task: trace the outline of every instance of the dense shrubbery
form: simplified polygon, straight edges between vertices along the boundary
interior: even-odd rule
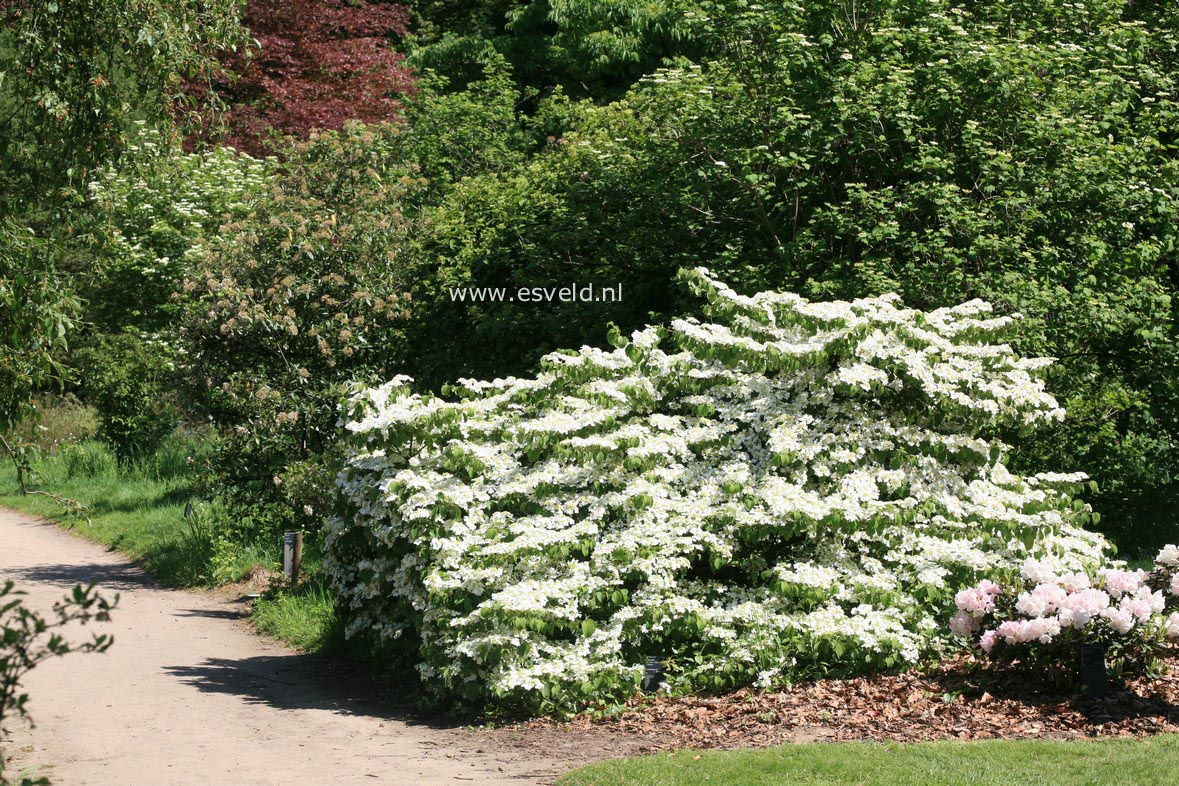
[[[1106,541],[1080,528],[1092,514],[1067,493],[1084,475],[1013,476],[1003,462],[1008,448],[996,435],[1005,428],[1027,429],[1064,415],[1036,375],[1048,361],[1021,358],[995,339],[1012,324],[979,301],[927,313],[903,309],[893,297],[813,304],[791,294],[738,295],[698,270],[686,278],[709,298],[710,323],[689,319],[611,339],[617,349],[553,353],[534,379],[459,380],[449,400],[414,394],[403,377],[356,395],[347,425],[355,451],[339,481],[348,506],[330,526],[327,563],[353,631],[368,631],[415,658],[431,691],[466,700],[518,701],[542,709],[626,697],[637,688],[646,656],[663,657],[674,690],[728,688],[749,683],[768,684],[809,674],[901,666],[939,648],[940,613],[958,588],[1034,555],[1061,570],[1079,571],[1100,561]]]
[[[190,404],[223,430],[210,467],[212,488],[267,536],[297,524],[316,532],[327,505],[323,495],[331,487],[330,455],[340,403],[351,380],[386,378],[407,307],[407,281],[400,249],[404,231],[399,204],[419,184],[391,153],[401,139],[398,125],[364,127],[354,123],[337,132],[325,133],[293,149],[268,193],[253,202],[248,214],[225,226],[183,285],[188,304],[182,327],[187,395]]]
[[[7,434],[30,412],[33,395],[40,387],[49,385],[59,374],[58,354],[65,346],[66,335],[78,310],[77,300],[61,292],[63,280],[46,260],[46,243],[29,230],[14,226],[0,218],[0,376],[0,434]]]
[[[90,261],[75,277],[78,292],[86,303],[81,347],[71,357],[79,373],[79,394],[98,409],[102,435],[123,458],[151,452],[174,427],[181,413],[175,392],[175,371],[181,350],[176,330],[185,306],[181,284],[195,270],[221,225],[243,217],[265,186],[273,165],[223,148],[189,155],[155,129],[140,125],[118,164],[100,169],[89,185],[91,211],[84,226]]]
[[[1093,0],[1031,12],[1018,3],[860,2],[853,19],[842,2],[744,4],[731,2],[456,4],[445,1],[414,6],[423,19],[415,62],[440,69],[405,105],[402,128],[349,129],[290,152],[285,171],[223,150],[185,156],[150,132],[94,185],[93,271],[76,276],[97,333],[133,332],[149,346],[175,347],[178,315],[189,322],[194,402],[230,430],[222,486],[242,498],[282,498],[272,482],[291,461],[300,465],[301,486],[324,488],[313,476],[338,388],[355,375],[407,373],[425,390],[457,377],[529,373],[548,350],[600,341],[599,325],[612,320],[626,331],[688,312],[692,301],[672,282],[677,268],[705,263],[740,290],[787,289],[818,299],[897,291],[915,308],[936,308],[976,295],[1026,315],[1011,339],[1023,354],[1058,356],[1051,380],[1073,418],[1014,445],[1013,468],[1085,468],[1100,479],[1106,530],[1133,546],[1165,539],[1179,461],[1171,289],[1179,199],[1173,141],[1176,36],[1174,10]],[[230,381],[219,371],[268,357],[275,335],[218,333],[252,297],[220,292],[221,269],[252,259],[260,272],[226,279],[228,288],[261,291],[293,274],[296,287],[320,285],[314,272],[320,254],[352,257],[398,298],[397,328],[352,349],[365,357],[312,373],[314,364],[290,363],[332,383],[298,406],[255,412],[219,385],[307,392],[307,386],[262,364],[259,379]],[[622,303],[457,303],[452,287],[550,287],[571,284],[622,285]],[[400,24],[399,9],[378,5],[330,8],[370,45]],[[396,226],[392,231],[357,229],[297,262],[304,226],[331,227],[334,220]],[[319,411],[304,441],[297,424],[259,434],[253,426],[296,411]],[[345,304],[373,288],[365,272],[334,286],[329,296]],[[330,43],[317,26],[312,47],[288,61],[250,65],[256,75]],[[320,316],[295,308],[299,330],[324,330]],[[280,201],[244,198],[273,178]],[[206,242],[225,219],[233,223],[205,261]],[[341,183],[319,195],[293,184],[301,180]],[[283,503],[287,520],[303,508],[301,492]],[[369,151],[344,150],[366,134],[375,142]],[[572,99],[570,95],[620,98],[610,105]],[[177,277],[190,278],[190,292],[174,299]],[[284,226],[296,213],[312,223]],[[445,35],[462,18],[462,36]],[[333,124],[347,111],[333,103]],[[368,96],[374,84],[350,84]]]
[[[65,445],[84,441],[96,437],[100,423],[96,411],[72,395],[59,396],[51,394],[44,394],[34,398],[31,411],[8,436],[37,454],[45,454]]]
[[[548,92],[555,88],[599,101],[618,97],[639,77],[659,67],[665,57],[699,51],[699,42],[691,35],[690,14],[712,9],[713,3],[678,0],[599,0],[589,3],[578,0],[528,0],[524,2],[432,0],[410,4],[418,18],[412,64],[435,70],[461,85],[478,76],[478,63],[491,51],[509,60],[523,90],[532,93]]]
[[[109,336],[98,336],[85,348],[74,356],[83,370],[81,394],[99,413],[99,433],[124,461],[138,454],[152,452],[177,425],[178,411],[172,383],[175,357],[174,350],[158,342],[147,341],[130,332]]]
[[[80,214],[77,207],[95,170],[117,158],[137,120],[147,120],[164,128],[185,111],[183,80],[207,85],[220,75],[214,53],[238,46],[248,39],[238,19],[239,0],[75,0],[7,0],[0,4],[0,151],[0,213],[67,237],[66,230]]]
[[[133,329],[138,334],[175,343],[174,328],[185,304],[177,296],[182,284],[206,253],[208,240],[217,236],[221,225],[238,220],[249,213],[251,202],[267,190],[275,162],[255,159],[221,147],[198,153],[187,153],[157,130],[140,124],[117,164],[100,169],[88,187],[91,209],[85,229],[90,262],[78,277],[80,293],[88,303],[86,319],[96,330],[110,334]]]
[[[1016,443],[1015,467],[1084,467],[1100,480],[1109,529],[1127,542],[1168,539],[1179,460],[1173,298],[1179,192],[1173,128],[1177,125],[1174,20],[1135,3],[1134,13],[1152,16],[1149,25],[1123,18],[1124,3],[1095,0],[1069,4],[871,0],[855,4],[821,0],[809,3],[698,3],[685,25],[702,53],[643,79],[616,105],[579,108],[558,136],[520,168],[464,179],[427,213],[420,236],[413,347],[406,371],[428,387],[456,377],[525,373],[552,348],[597,342],[596,325],[614,319],[625,331],[684,312],[689,303],[671,283],[676,268],[705,263],[741,290],[788,289],[818,299],[897,291],[914,307],[936,308],[976,295],[1026,315],[1013,339],[1022,353],[1060,357],[1051,379],[1073,417],[1062,426]],[[624,303],[454,303],[450,286],[558,286],[569,283],[624,284]]]
[[[17,427],[34,414],[34,394],[61,381],[60,353],[66,348],[66,338],[78,310],[77,299],[60,291],[62,282],[47,255],[48,244],[30,229],[13,226],[6,218],[0,218],[0,444],[16,469],[18,483],[24,488],[30,456],[28,446],[15,439]]]

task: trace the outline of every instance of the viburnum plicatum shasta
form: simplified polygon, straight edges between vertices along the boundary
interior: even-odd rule
[[[1070,496],[1084,474],[1015,475],[1006,468],[999,433],[1057,421],[1065,415],[1038,375],[1051,359],[1018,357],[1000,338],[1014,321],[979,301],[927,312],[903,308],[896,295],[819,304],[785,292],[741,296],[700,268],[680,275],[708,301],[705,321],[689,318],[623,336],[611,329],[609,351],[588,347],[549,354],[534,379],[461,380],[438,396],[415,393],[404,376],[354,395],[344,418],[352,455],[339,480],[343,509],[329,524],[326,567],[342,600],[350,635],[362,631],[411,653],[428,688],[453,699],[518,701],[540,709],[622,699],[637,689],[647,656],[662,658],[671,689],[719,689],[836,671],[860,671],[912,663],[949,640],[943,624],[957,590],[1034,558],[1062,572],[1088,569],[1102,561],[1108,544],[1082,527],[1095,514]]]

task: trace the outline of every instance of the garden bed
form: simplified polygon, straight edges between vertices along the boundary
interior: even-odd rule
[[[568,745],[572,738],[583,736],[625,753],[657,751],[688,747],[725,749],[820,741],[900,741],[1133,737],[1179,732],[1179,652],[1167,657],[1168,674],[1156,680],[1131,680],[1122,686],[1113,686],[1109,699],[1092,699],[1074,690],[1035,684],[1033,677],[1008,671],[989,671],[971,657],[958,657],[931,671],[850,679],[825,679],[775,691],[741,690],[721,697],[637,698],[623,713],[603,718],[581,715],[568,722],[539,719],[504,728],[497,733],[514,745],[551,749]]]

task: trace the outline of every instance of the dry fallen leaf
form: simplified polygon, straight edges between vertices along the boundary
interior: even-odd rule
[[[821,680],[771,692],[744,690],[721,697],[645,697],[634,700],[622,715],[599,719],[581,717],[567,723],[545,720],[528,722],[529,736],[551,729],[590,735],[610,731],[648,749],[665,750],[688,747],[735,748],[819,740],[891,740],[1059,738],[1101,736],[1139,736],[1161,733],[1179,733],[1179,656],[1167,658],[1172,671],[1156,681],[1132,680],[1107,700],[1097,701],[1070,690],[1055,689],[1020,673],[983,670],[972,658],[957,658],[925,674],[882,675],[870,678]],[[537,744],[543,746],[544,734],[539,733]],[[956,699],[946,704],[942,697],[948,695]]]

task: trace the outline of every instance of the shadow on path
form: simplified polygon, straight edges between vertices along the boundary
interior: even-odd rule
[[[94,582],[102,589],[125,591],[148,588],[158,588],[158,584],[141,570],[134,562],[127,561],[114,564],[97,564],[93,563],[71,564],[37,565],[26,567],[7,567],[0,570],[0,575],[20,583],[25,582],[45,583],[68,588],[78,584],[84,585]]]
[[[233,659],[209,657],[199,661],[161,667],[164,673],[202,692],[226,694],[241,697],[246,703],[267,705],[282,710],[323,710],[334,714],[378,718],[436,730],[462,728],[463,722],[424,714],[407,697],[411,689],[408,679],[378,678],[350,660],[308,654],[282,653]],[[0,567],[0,579],[13,579],[18,585],[39,583],[67,590],[77,584],[96,583],[100,589],[132,595],[140,591],[166,589],[135,562],[108,550],[100,561]],[[176,618],[240,621],[250,617],[246,605],[240,604],[203,609],[201,604],[186,604],[183,591],[166,590],[174,603],[167,613]]]
[[[208,658],[196,665],[178,665],[163,668],[166,673],[201,691],[239,696],[249,703],[259,703],[283,710],[326,710],[337,714],[376,717],[436,729],[454,729],[463,726],[460,722],[425,716],[415,709],[397,689],[396,685],[384,684],[364,674],[354,664],[309,654],[287,654],[239,659]]]
[[[191,609],[180,609],[175,612],[175,616],[190,617],[197,617],[213,619],[238,620],[244,620],[249,618],[250,614],[244,609]]]

